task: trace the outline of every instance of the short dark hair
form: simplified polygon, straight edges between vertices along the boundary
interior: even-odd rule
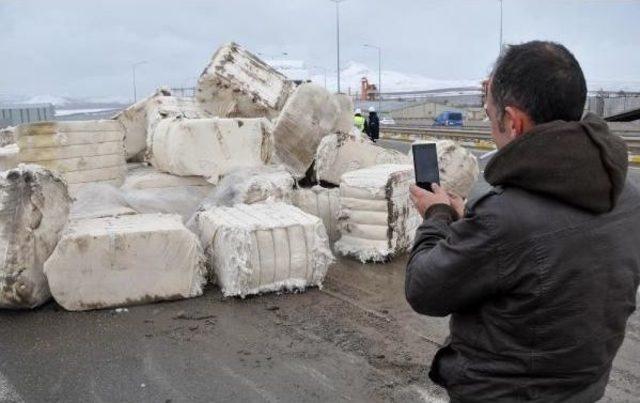
[[[514,106],[528,114],[535,124],[547,123],[554,120],[577,121],[581,119],[586,99],[587,91],[585,79],[581,67],[573,54],[561,44],[544,41],[532,41],[521,44],[506,46],[494,66],[491,84],[491,94],[498,111],[498,119],[502,123],[505,107]]]

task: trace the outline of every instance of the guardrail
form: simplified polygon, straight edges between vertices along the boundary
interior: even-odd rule
[[[389,125],[380,127],[381,137],[388,139],[407,141],[413,141],[425,138],[448,138],[463,142],[472,142],[478,148],[495,148],[490,132],[485,128],[473,127],[445,127],[423,126],[414,125],[410,126]],[[612,133],[619,135],[626,142],[631,154],[640,155],[640,129],[636,130],[631,129],[612,130]]]

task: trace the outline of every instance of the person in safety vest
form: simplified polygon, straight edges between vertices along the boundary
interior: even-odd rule
[[[359,130],[364,133],[367,133],[366,122],[365,118],[366,117],[362,116],[362,112],[360,108],[357,108],[355,111],[354,120],[354,124],[358,129]]]

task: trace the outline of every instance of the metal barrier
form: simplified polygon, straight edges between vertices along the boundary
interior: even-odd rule
[[[447,128],[443,127],[421,126],[406,126],[390,125],[381,127],[381,137],[385,139],[405,141],[413,141],[428,138],[443,138],[452,139],[463,142],[474,143],[477,148],[495,148],[490,132],[486,127],[451,127]],[[627,144],[630,153],[636,155],[640,154],[640,129],[611,129],[611,132],[618,135],[623,138]]]

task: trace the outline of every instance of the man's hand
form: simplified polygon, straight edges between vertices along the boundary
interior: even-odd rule
[[[449,198],[451,207],[455,210],[458,215],[458,217],[462,218],[464,216],[465,200],[461,197],[456,194],[452,193],[448,193]]]
[[[433,192],[427,191],[415,185],[410,185],[410,198],[422,218],[424,216],[426,211],[432,206],[436,204],[441,204],[452,205],[450,198],[446,191],[435,183],[432,186]]]

